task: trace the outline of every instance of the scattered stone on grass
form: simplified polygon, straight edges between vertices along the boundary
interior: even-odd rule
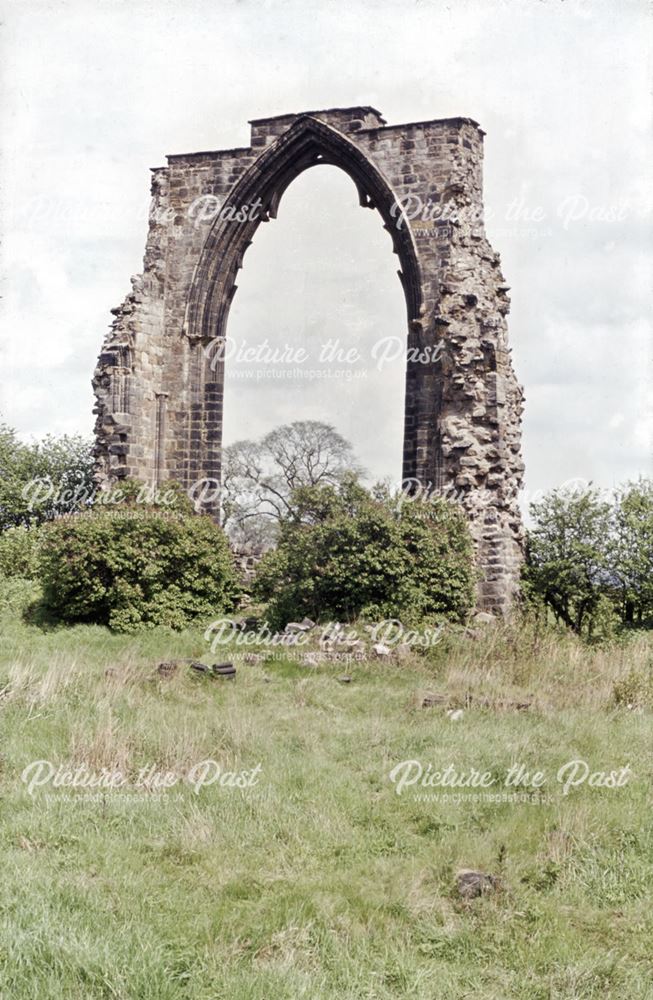
[[[391,653],[391,649],[386,645],[382,643],[377,643],[372,646],[372,650],[375,655],[379,658],[383,658],[389,656]]]
[[[259,629],[263,623],[261,618],[254,616],[249,616],[240,620],[235,623],[240,631],[248,632],[249,631],[255,631]]]
[[[495,616],[488,612],[480,611],[474,615],[473,621],[475,625],[486,625],[495,624],[497,620]]]
[[[286,624],[284,631],[286,634],[290,634],[300,632],[308,632],[314,625],[306,618],[303,622],[290,622]]]
[[[214,676],[229,680],[235,679],[236,673],[236,668],[232,662],[226,662],[213,664],[211,669]]]
[[[465,697],[461,708],[461,699],[444,693],[432,692],[427,692],[421,697],[420,708],[445,707],[448,715],[451,719],[454,712],[459,712],[454,721],[462,717],[463,709],[480,708],[498,711],[526,711],[532,707],[532,701],[518,701],[506,699],[495,699],[474,696],[468,692]]]
[[[421,708],[427,708],[447,705],[450,697],[446,694],[434,693],[429,692],[422,697],[421,704]]]
[[[366,644],[361,640],[356,639],[349,642],[345,643],[344,648],[345,652],[355,654],[364,655],[366,651]]]
[[[199,661],[187,661],[190,669],[198,673],[211,673],[211,668],[207,665]]]
[[[337,678],[339,682],[343,684],[347,684],[351,683],[352,679],[349,675],[344,675]]]
[[[218,678],[233,679],[236,674],[236,668],[232,662],[216,663],[210,666],[199,661],[180,661],[188,663],[191,670],[198,674],[207,675],[214,678]]]
[[[158,673],[162,678],[168,679],[176,673],[178,669],[178,661],[164,661],[159,664],[157,668]]]
[[[532,701],[517,701],[506,699],[493,699],[482,697],[477,697],[467,693],[466,700],[466,707],[476,707],[496,710],[519,711],[524,711],[529,709],[532,705]]]
[[[469,900],[487,894],[496,890],[498,886],[498,879],[493,875],[474,870],[462,869],[456,874],[456,883],[459,894],[464,899]]]

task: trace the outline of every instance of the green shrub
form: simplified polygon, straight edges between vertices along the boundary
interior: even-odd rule
[[[317,620],[336,619],[350,621],[358,617],[400,617],[409,625],[431,615],[445,615],[459,620],[473,603],[473,577],[471,543],[462,513],[442,500],[427,504],[407,504],[398,509],[387,499],[373,497],[352,479],[339,486],[304,487],[293,494],[294,515],[282,520],[278,548],[265,556],[259,567],[254,588],[255,597],[268,601],[268,619],[276,628],[304,615]]]
[[[20,577],[28,579],[36,579],[39,574],[39,552],[41,537],[40,529],[36,526],[30,527],[19,525],[0,533],[0,575],[7,577]]]
[[[138,508],[128,506],[67,516],[44,526],[41,559],[45,611],[60,621],[105,624],[118,631],[130,631],[143,627],[161,625],[182,629],[191,619],[223,612],[232,606],[236,592],[236,577],[228,543],[222,530],[208,517],[156,510],[142,506]]]
[[[613,565],[619,593],[619,608],[625,625],[639,627],[651,627],[653,623],[653,480],[641,477],[638,481],[625,483],[618,492],[615,503],[614,522],[614,550]]]
[[[522,592],[529,603],[549,608],[557,620],[591,642],[611,639],[622,628],[650,628],[653,623],[653,481],[645,478],[621,486],[612,498],[604,498],[598,489],[589,485],[581,491],[565,489],[551,491],[539,502],[531,504],[530,510],[534,523],[528,534],[527,559],[523,573]]]
[[[162,512],[174,512],[182,514],[193,514],[195,510],[187,492],[179,482],[170,479],[156,488],[135,479],[127,478],[115,482],[108,490],[98,490],[94,495],[93,508],[105,510],[115,509],[125,506],[134,506],[140,509],[155,509]]]
[[[540,501],[529,507],[535,524],[528,534],[527,561],[523,571],[526,593],[541,597],[552,610],[557,620],[585,637],[591,634],[595,614],[599,608],[601,596],[610,577],[610,535],[611,505],[602,499],[597,489],[589,487],[580,493],[569,490],[553,490]]]
[[[20,441],[12,428],[0,421],[0,532],[13,525],[38,523],[56,516],[86,508],[94,493],[92,443],[79,435],[47,436],[42,441],[26,444]]]
[[[631,668],[627,674],[613,684],[613,694],[615,702],[618,706],[638,707],[644,707],[653,705],[653,664],[649,664],[648,668]]]
[[[459,620],[473,605],[475,576],[473,568],[473,549],[466,520],[460,508],[436,496],[427,503],[417,502],[402,504],[399,523],[402,540],[409,557],[411,586],[410,603],[416,617],[439,614]]]
[[[40,588],[37,582],[32,579],[26,579],[18,576],[6,577],[0,576],[0,619],[7,621],[21,619],[30,609],[36,605],[41,595]]]

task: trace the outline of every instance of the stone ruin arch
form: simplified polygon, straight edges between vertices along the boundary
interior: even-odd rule
[[[468,117],[389,126],[374,107],[357,107],[292,114],[251,121],[250,147],[170,156],[167,166],[153,169],[150,219],[142,274],[132,279],[132,291],[118,309],[102,349],[93,382],[95,392],[97,478],[103,487],[128,475],[155,485],[173,477],[187,487],[200,480],[220,481],[224,363],[213,348],[223,342],[239,269],[259,224],[275,217],[283,192],[302,171],[321,164],[337,165],[353,179],[362,206],[378,210],[392,239],[407,306],[407,360],[402,478],[422,491],[440,490],[463,503],[475,543],[479,571],[478,605],[500,614],[508,610],[516,592],[522,556],[522,528],[517,499],[523,472],[520,450],[520,420],[523,396],[513,371],[507,339],[508,289],[484,230],[482,211],[483,130]]]
[[[225,336],[229,308],[235,292],[237,271],[242,267],[244,254],[261,222],[276,218],[281,197],[293,180],[307,169],[320,165],[334,165],[344,170],[356,184],[360,206],[379,210],[386,228],[393,238],[393,249],[399,256],[402,268],[399,273],[405,293],[409,318],[418,319],[422,312],[421,289],[417,251],[410,227],[396,227],[397,196],[374,164],[344,135],[331,126],[308,115],[303,115],[274,143],[268,146],[234,186],[227,200],[234,206],[257,205],[255,218],[218,217],[211,226],[196,269],[189,297],[185,332],[190,337],[220,338]]]

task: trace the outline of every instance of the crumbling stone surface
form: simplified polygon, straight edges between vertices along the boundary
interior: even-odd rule
[[[153,169],[151,211],[142,275],[132,278],[132,290],[117,310],[94,373],[97,477],[102,487],[128,475],[156,485],[172,477],[187,486],[208,479],[204,509],[216,511],[216,487],[220,480],[224,364],[221,355],[238,269],[260,223],[274,217],[284,189],[304,170],[323,162],[344,168],[357,185],[361,205],[380,211],[399,259],[408,317],[403,477],[428,490],[441,491],[460,502],[468,515],[480,570],[478,604],[489,613],[504,614],[517,591],[524,535],[517,500],[524,470],[520,452],[520,420],[524,397],[513,371],[507,337],[508,289],[501,272],[499,257],[487,241],[482,218],[483,131],[468,117],[391,126],[371,107],[357,107],[285,115],[252,121],[250,147],[170,156],[166,167]]]

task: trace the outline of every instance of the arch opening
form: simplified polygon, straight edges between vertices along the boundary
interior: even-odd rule
[[[418,257],[410,226],[397,224],[399,200],[386,180],[363,153],[339,132],[319,120],[304,115],[258,159],[235,186],[229,201],[236,207],[235,219],[218,219],[211,228],[196,269],[189,298],[184,331],[188,337],[206,340],[225,337],[230,306],[237,288],[236,277],[243,264],[245,254],[260,223],[275,218],[282,195],[294,179],[310,167],[319,163],[338,166],[350,176],[357,188],[361,205],[379,210],[400,262],[399,276],[404,290],[409,328],[419,324],[424,311]],[[261,206],[254,218],[239,215],[238,206]]]
[[[314,420],[333,425],[353,446],[370,482],[385,478],[398,482],[402,468],[404,421],[406,326],[404,301],[389,240],[376,213],[362,213],[350,178],[330,163],[317,170],[307,170],[287,186],[276,224],[262,227],[248,252],[226,331],[223,434],[225,445],[244,438],[257,438],[274,427],[298,420]]]

